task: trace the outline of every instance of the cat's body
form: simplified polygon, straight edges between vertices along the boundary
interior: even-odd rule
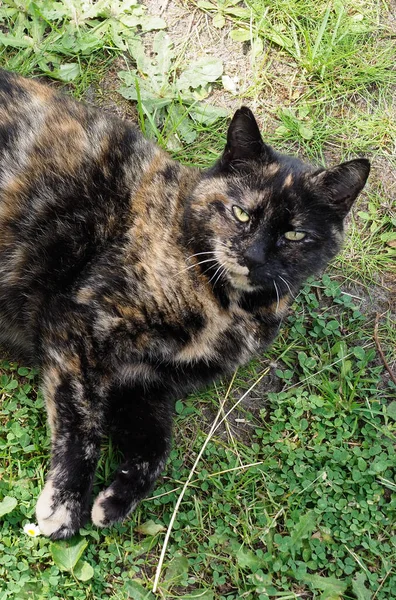
[[[339,251],[345,215],[366,181],[370,166],[363,158],[326,171],[313,169],[297,160],[277,154],[262,142],[254,118],[246,108],[237,112],[230,126],[226,148],[219,162],[207,172],[182,166],[141,135],[134,126],[58,94],[38,83],[0,72],[0,343],[15,355],[40,366],[52,438],[52,463],[48,480],[38,502],[37,515],[42,532],[55,538],[71,536],[86,519],[102,436],[111,430],[125,457],[112,485],[97,497],[92,512],[93,522],[102,526],[125,517],[148,492],[164,466],[170,443],[173,403],[175,399],[230,372],[272,341],[294,294],[308,275],[323,267]]]

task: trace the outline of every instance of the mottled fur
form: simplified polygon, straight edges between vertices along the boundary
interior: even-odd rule
[[[150,490],[164,466],[170,446],[173,400],[230,372],[272,341],[292,298],[308,275],[324,267],[341,246],[344,218],[368,177],[369,162],[361,158],[328,170],[316,170],[296,159],[281,155],[263,143],[252,113],[246,107],[237,111],[230,125],[225,152],[213,167],[204,172],[178,164],[130,124],[71,99],[39,83],[1,71],[0,78],[0,342],[18,358],[40,365],[52,439],[52,460],[48,479],[37,504],[37,518],[43,533],[57,539],[74,534],[88,517],[92,484],[103,434],[111,432],[123,452],[123,460],[111,486],[96,498],[91,519],[100,527],[124,518]],[[289,241],[284,234],[291,231],[305,232],[303,240]],[[248,222],[237,220],[235,206],[243,210]]]

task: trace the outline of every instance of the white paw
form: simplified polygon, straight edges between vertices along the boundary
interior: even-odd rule
[[[107,498],[113,496],[113,491],[109,488],[100,493],[95,500],[92,510],[91,515],[92,522],[98,527],[105,527],[108,521],[106,517],[105,512],[103,506]]]
[[[36,507],[36,516],[40,530],[44,535],[59,538],[70,537],[75,532],[72,526],[73,516],[72,511],[69,503],[61,503],[56,497],[57,491],[51,480],[48,480],[38,500]]]

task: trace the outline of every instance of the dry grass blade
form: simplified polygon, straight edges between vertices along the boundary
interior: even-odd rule
[[[153,589],[153,593],[156,593],[160,578],[163,564],[172,529],[181,503],[185,493],[191,481],[192,477],[203,454],[214,433],[227,418],[232,411],[240,404],[268,373],[271,369],[267,368],[255,381],[227,413],[221,418],[224,406],[230,394],[236,376],[235,372],[222,402],[214,420],[208,435],[190,471],[187,479],[181,491],[175,506],[165,537],[164,542],[155,574]]]

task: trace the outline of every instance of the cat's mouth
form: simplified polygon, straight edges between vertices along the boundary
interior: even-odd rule
[[[242,265],[236,262],[235,259],[228,256],[227,249],[223,248],[217,248],[215,252],[216,260],[219,265],[214,274],[220,274],[220,278],[227,279],[234,289],[245,292],[252,292],[260,290],[266,290],[280,298],[280,291],[286,286],[291,293],[291,289],[289,283],[279,275],[275,277],[278,283],[267,272],[264,265],[257,266],[251,269],[246,265]],[[211,279],[216,281],[216,276]]]

